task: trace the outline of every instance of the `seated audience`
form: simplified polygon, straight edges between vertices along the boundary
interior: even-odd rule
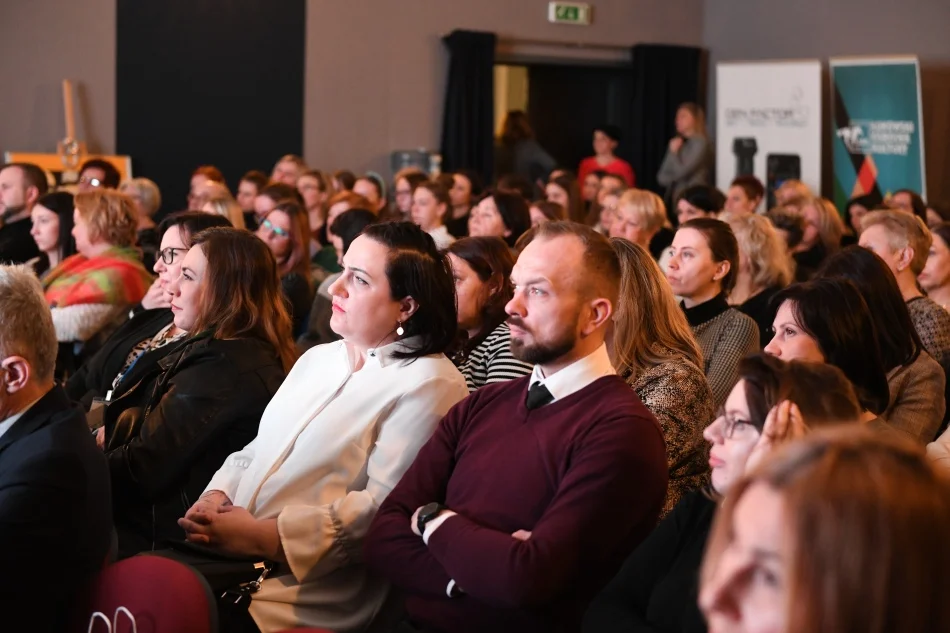
[[[310,253],[315,254],[326,242],[326,204],[331,194],[331,186],[326,176],[320,170],[307,170],[300,175],[295,185],[303,201],[304,208],[307,212],[311,234],[311,239]]]
[[[944,222],[950,221],[950,207],[946,206],[947,205],[928,204],[926,211],[926,223],[931,230],[937,225]]]
[[[334,172],[332,176],[333,189],[337,193],[345,191],[352,191],[355,184],[356,177],[350,170],[342,169]]]
[[[686,222],[679,227],[674,237],[666,275],[674,294],[684,299],[681,305],[702,352],[703,369],[712,392],[714,405],[718,407],[722,405],[737,380],[737,367],[739,359],[759,349],[759,332],[754,320],[729,305],[727,298],[735,283],[739,257],[737,240],[727,224],[718,220],[700,217]]]
[[[879,256],[887,265],[894,277],[908,310],[915,329],[925,350],[943,367],[945,374],[950,375],[950,313],[920,291],[917,279],[925,267],[933,241],[931,233],[922,220],[915,216],[899,211],[874,211],[863,219],[859,244]]]
[[[369,201],[369,205],[367,209],[374,212],[379,216],[383,211],[387,203],[385,192],[385,188],[381,180],[374,174],[368,174],[356,179],[353,187],[353,192],[362,196]]]
[[[588,175],[596,171],[601,171],[618,176],[623,179],[625,186],[632,187],[636,185],[634,171],[629,163],[618,157],[614,153],[621,140],[621,130],[617,125],[600,125],[593,131],[593,147],[595,155],[582,160],[578,168],[577,181],[584,183]]]
[[[109,553],[112,524],[108,468],[89,431],[82,413],[53,380],[57,350],[56,333],[38,281],[27,267],[0,266],[0,361],[3,387],[0,391],[0,499],[0,559],[9,573],[0,584],[0,603],[12,628],[14,621],[28,621],[31,632],[54,633],[70,630],[79,598],[103,566]]]
[[[201,187],[209,182],[225,185],[225,180],[223,175],[219,169],[212,165],[203,165],[195,169],[191,174],[189,193],[187,199],[188,210],[196,210],[200,209],[202,202],[198,200],[198,192]]]
[[[945,310],[950,310],[950,223],[942,222],[931,227],[933,239],[929,250],[925,267],[918,276],[919,285],[927,294],[930,299]]]
[[[607,175],[606,171],[598,169],[586,174],[583,179],[579,179],[579,184],[581,191],[581,196],[585,203],[585,207],[589,210],[592,205],[596,200],[601,184],[602,178]]]
[[[766,353],[786,361],[799,360],[832,365],[841,370],[853,385],[862,409],[860,421],[877,428],[886,428],[880,417],[887,408],[890,396],[883,362],[877,345],[874,321],[869,308],[855,285],[846,279],[820,278],[809,282],[798,283],[778,292],[772,301],[777,308],[773,327],[774,336],[764,349]]]
[[[545,194],[543,190],[539,192],[539,187],[525,177],[517,174],[507,174],[497,179],[495,191],[513,193],[518,195],[523,198],[526,202],[536,198],[539,194]],[[557,172],[552,172],[552,177],[553,175]]]
[[[539,200],[532,203],[529,208],[529,214],[531,221],[531,228],[547,222],[567,220],[567,214],[565,208],[559,204],[546,200]]]
[[[111,162],[98,158],[93,158],[87,160],[81,165],[77,188],[77,193],[84,193],[93,191],[99,188],[114,189],[118,188],[120,184],[121,176],[119,172]]]
[[[796,264],[796,281],[805,281],[812,278],[825,259],[839,250],[844,230],[844,224],[837,210],[831,202],[823,198],[812,197],[802,200],[798,208],[804,222],[804,229],[801,242],[791,250]]]
[[[766,216],[751,214],[733,215],[728,222],[737,240],[739,247],[739,262],[735,285],[729,296],[729,303],[754,320],[758,326],[760,338],[760,347],[765,347],[772,338],[772,326],[777,306],[773,304],[772,297],[793,280],[793,263],[782,239]]]
[[[301,205],[303,204],[302,198],[295,187],[281,183],[270,183],[262,189],[255,199],[254,204],[254,209],[255,217],[254,226],[259,227],[268,214],[274,209],[279,202],[286,200],[291,200]]]
[[[505,241],[496,237],[468,237],[453,243],[447,250],[455,284],[460,343],[453,359],[465,378],[470,393],[488,384],[508,381],[531,373],[533,366],[514,357],[510,348],[510,334],[505,307],[513,295],[510,277],[515,260]]]
[[[481,177],[473,170],[458,170],[452,174],[453,182],[449,192],[452,206],[452,211],[446,225],[450,233],[457,238],[468,236],[468,221],[470,213],[474,205],[474,201],[481,196],[483,188]]]
[[[735,218],[755,214],[765,196],[765,190],[763,184],[753,175],[739,176],[733,180],[727,192],[723,212]]]
[[[228,193],[224,193],[208,197],[200,208],[201,211],[226,218],[234,228],[245,229],[244,214],[236,200]]]
[[[216,198],[232,198],[232,194],[226,184],[213,181],[206,181],[196,187],[194,194],[191,201],[194,206],[193,210],[201,210],[209,200]]]
[[[292,154],[287,154],[279,159],[274,166],[270,178],[273,183],[281,183],[292,187],[296,187],[299,177],[307,170],[307,166],[304,160],[299,156]]]
[[[513,355],[535,366],[531,376],[483,387],[453,408],[381,507],[367,535],[364,553],[366,563],[406,594],[405,610],[410,630],[456,632],[577,630],[589,600],[616,571],[621,561],[654,527],[666,493],[667,467],[662,432],[651,414],[612,367],[604,342],[619,297],[620,265],[607,239],[588,227],[568,222],[542,224],[513,269],[514,298],[507,305]]]
[[[50,193],[40,197],[31,212],[32,227],[31,235],[41,255],[27,262],[41,279],[61,262],[76,253],[75,239],[72,234],[73,224],[73,216],[75,208],[73,195],[65,191]]]
[[[142,300],[153,279],[141,264],[138,252],[134,247],[136,235],[137,219],[132,200],[126,195],[110,189],[100,189],[90,193],[77,194],[75,198],[74,227],[72,233],[75,239],[77,254],[67,258],[49,272],[43,282],[46,298],[52,312],[58,340],[64,342],[87,341],[131,307]]]
[[[943,421],[946,410],[946,377],[941,367],[925,350],[916,331],[895,279],[881,258],[868,250],[852,245],[828,259],[818,273],[822,276],[847,278],[854,283],[867,303],[875,323],[875,328],[884,367],[887,373],[890,395],[889,408],[880,415],[891,426],[908,433],[924,444],[933,441]]]
[[[394,206],[391,215],[399,221],[411,221],[411,209],[415,190],[418,185],[429,180],[429,176],[417,168],[407,168],[397,173],[393,183]]]
[[[445,224],[445,218],[451,204],[448,191],[435,181],[427,181],[417,185],[412,195],[411,214],[411,220],[431,236],[439,250],[444,250],[456,240],[450,233]]]
[[[145,178],[136,178],[123,182],[119,190],[131,197],[134,203],[138,220],[136,244],[142,252],[143,265],[148,269],[154,266],[156,254],[159,248],[160,236],[153,218],[161,206],[161,197],[159,188],[152,180]]]
[[[659,423],[666,443],[669,472],[669,487],[661,516],[665,516],[687,491],[702,487],[708,481],[708,467],[700,431],[716,416],[712,394],[703,372],[702,354],[688,323],[660,269],[647,250],[627,240],[615,238],[611,242],[621,263],[621,284],[617,310],[607,340],[608,351],[616,371],[634,390]]]
[[[567,176],[559,176],[548,181],[545,187],[545,194],[548,201],[556,203],[566,208],[568,219],[575,222],[584,223],[586,217],[586,213],[578,186],[577,181]]]
[[[861,224],[863,217],[873,210],[879,208],[882,202],[879,195],[865,195],[853,198],[847,201],[845,208],[845,218],[855,236],[859,235],[862,229]]]
[[[64,385],[67,395],[88,410],[92,408],[95,398],[107,403],[118,398],[137,384],[142,376],[157,369],[159,362],[185,342],[186,331],[175,325],[171,304],[172,298],[170,285],[180,277],[183,257],[193,245],[193,237],[205,229],[230,226],[224,217],[193,211],[170,215],[160,223],[161,246],[154,268],[157,278],[142,302],[143,308],[111,335],[96,353],[72,374]]]
[[[905,189],[896,190],[885,202],[890,208],[914,215],[926,224],[927,218],[927,205],[920,194],[910,189]]]
[[[662,227],[667,223],[666,208],[661,198],[655,193],[639,189],[629,189],[622,194],[616,204],[616,213],[609,227],[608,232],[611,237],[629,240],[649,252],[651,242]]]
[[[526,199],[517,194],[505,191],[497,190],[486,195],[476,206],[472,211],[469,220],[469,235],[475,237],[502,237],[509,246],[513,246],[520,236],[529,229],[531,224],[530,215]]]
[[[276,259],[280,278],[282,293],[292,321],[292,331],[295,338],[304,332],[312,300],[308,243],[310,233],[307,213],[300,204],[291,200],[284,200],[277,204],[272,211],[268,213],[257,230],[256,235],[267,244]]]
[[[215,228],[199,233],[181,263],[181,276],[169,284],[176,329],[193,334],[162,362],[152,364],[151,370],[138,375],[136,384],[108,404],[99,433],[109,463],[120,558],[161,547],[164,541],[181,539],[177,519],[190,508],[189,499],[196,501],[225,457],[253,441],[263,412],[297,358],[290,333],[290,319],[280,302],[276,263],[270,251],[249,233],[231,228]]]
[[[31,236],[32,225],[31,220],[32,209],[40,198],[48,192],[48,184],[43,170],[30,163],[10,163],[5,165],[0,165],[0,264],[24,263],[40,255],[40,251]]]
[[[804,220],[798,212],[790,208],[779,207],[768,211],[765,215],[772,223],[780,237],[785,241],[786,249],[789,253],[793,253],[795,248],[801,243],[804,234],[805,226]]]
[[[255,199],[267,185],[269,181],[268,177],[262,172],[256,170],[252,170],[245,173],[240,180],[236,196],[236,200],[242,210],[244,218],[244,225],[249,230],[256,230],[257,224],[255,213]]]
[[[712,631],[862,632],[867,631],[935,632],[950,630],[950,615],[945,598],[950,588],[950,550],[945,543],[950,524],[950,485],[924,459],[923,451],[902,439],[843,428],[818,432],[786,448],[735,485],[715,518],[701,572],[700,606]]]
[[[468,394],[463,377],[443,353],[455,335],[456,317],[450,268],[428,235],[411,223],[389,223],[369,226],[344,255],[345,271],[333,286],[333,328],[344,340],[314,348],[300,358],[265,411],[257,438],[225,460],[202,496],[180,522],[190,541],[233,554],[264,557],[282,563],[281,572],[266,579],[250,601],[248,630],[274,631],[301,626],[358,631],[369,624],[388,596],[388,583],[362,566],[362,543],[374,515],[447,411]],[[232,623],[222,622],[222,631],[238,628]]]
[[[587,225],[592,225],[600,234],[609,235],[612,227],[618,218],[618,206],[620,198],[628,188],[621,186],[614,187],[610,185],[610,180],[614,178],[608,175],[602,179],[602,186],[597,198],[588,211]]]
[[[726,200],[725,196],[716,188],[706,185],[694,185],[684,190],[677,200],[676,207],[677,225],[681,225],[690,220],[698,218],[715,218],[723,210]]]
[[[806,184],[799,180],[795,179],[786,179],[774,190],[774,196],[777,207],[789,207],[797,210],[815,195]]]
[[[712,152],[706,130],[705,115],[701,107],[694,103],[684,103],[678,107],[675,120],[676,134],[669,142],[667,151],[657,174],[657,182],[666,189],[671,199],[678,199],[683,191],[693,185],[705,185],[709,183],[713,160]]]
[[[859,408],[852,387],[841,373],[832,367],[803,362],[784,363],[763,355],[755,355],[740,361],[739,378],[718,418],[705,429],[704,436],[711,447],[709,462],[712,467],[711,489],[690,492],[627,559],[619,573],[591,604],[584,621],[584,633],[627,633],[633,631],[658,631],[682,633],[704,633],[707,629],[697,603],[699,589],[698,574],[717,507],[748,468],[750,457],[759,461],[776,446],[794,439],[805,423],[812,428],[848,423],[856,418]]]
[[[320,284],[330,275],[341,273],[341,262],[342,254],[334,246],[333,239],[328,239],[329,243],[325,245],[315,254],[311,254],[311,277],[314,286]],[[332,226],[337,217],[346,211],[359,209],[369,211],[377,215],[371,208],[370,202],[365,197],[348,190],[336,192],[327,202],[327,217],[326,224],[328,228]]]

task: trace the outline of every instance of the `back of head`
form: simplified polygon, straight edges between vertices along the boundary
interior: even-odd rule
[[[168,216],[161,221],[158,228],[158,236],[163,236],[167,230],[173,227],[178,227],[182,242],[186,248],[192,248],[194,236],[207,229],[214,228],[228,228],[233,226],[227,217],[198,211],[183,211]]]
[[[103,159],[93,158],[84,162],[80,169],[80,174],[87,169],[93,168],[101,170],[104,175],[102,186],[112,189],[118,188],[121,180],[121,176],[117,168],[110,162]]]
[[[366,209],[351,209],[342,213],[337,217],[329,228],[329,232],[337,236],[342,240],[343,254],[345,254],[351,244],[362,232],[367,227],[377,221],[377,215]]]
[[[898,210],[879,210],[870,212],[862,218],[861,223],[862,232],[873,226],[880,226],[886,231],[891,249],[899,250],[910,247],[913,251],[913,256],[908,266],[915,276],[921,273],[926,264],[932,240],[932,235],[925,222],[918,217]]]
[[[88,224],[90,240],[95,241],[101,240],[108,244],[118,247],[132,247],[136,241],[138,220],[133,201],[129,196],[113,189],[95,189],[97,190],[76,194],[75,199],[76,210],[81,218]]]
[[[827,363],[841,369],[854,387],[862,407],[876,414],[882,414],[886,409],[890,398],[885,369],[877,343],[877,332],[872,315],[867,304],[856,286],[845,278],[818,278],[809,282],[792,285],[775,295],[772,305],[777,308],[785,301],[792,302],[796,323],[816,341]]]
[[[415,224],[408,222],[387,222],[371,225],[365,228],[362,235],[389,249],[386,274],[390,287],[392,299],[399,300],[411,296],[419,307],[403,325],[405,338],[418,337],[418,343],[394,355],[403,358],[416,358],[427,355],[444,353],[452,343],[456,335],[457,317],[454,282],[451,268],[446,255],[439,252],[432,237]]]
[[[648,251],[623,238],[611,238],[610,242],[617,255],[621,272],[619,295],[615,309],[610,347],[613,364],[620,375],[637,374],[669,360],[671,353],[687,360],[699,368],[703,368],[702,355],[688,322],[660,268]]]
[[[12,266],[0,265],[0,322],[3,326],[0,330],[0,360],[19,355],[30,363],[34,381],[44,384],[52,381],[58,348],[58,344],[50,310],[45,299],[41,285],[32,270],[25,266]]]
[[[734,486],[716,517],[702,573],[704,585],[714,576],[737,520],[736,509],[747,492],[760,483],[779,495],[785,519],[784,588],[785,630],[820,633],[854,633],[870,631],[950,631],[950,612],[944,603],[950,588],[950,551],[945,542],[950,525],[950,490],[946,479],[927,462],[922,448],[909,439],[864,429],[840,428],[817,431],[773,454],[760,468]]]
[[[691,229],[695,230],[703,235],[710,249],[714,262],[730,262],[729,270],[721,281],[722,290],[728,294],[734,287],[739,265],[739,249],[736,237],[727,223],[711,218],[700,217],[687,221],[680,226],[678,230]]]
[[[544,223],[534,228],[534,236],[532,242],[542,240],[551,240],[563,237],[571,237],[578,240],[583,248],[583,288],[579,289],[583,296],[599,296],[608,299],[615,311],[618,305],[622,273],[619,257],[608,239],[591,227],[570,221]]]
[[[793,280],[792,262],[785,242],[778,233],[770,220],[763,215],[746,215],[732,218],[728,222],[737,240],[741,254],[745,255],[749,265],[749,272],[755,288],[784,287]]]
[[[724,207],[726,199],[723,193],[714,187],[703,185],[693,185],[684,190],[680,195],[679,200],[684,200],[693,206],[707,213],[720,213]]]
[[[919,355],[922,346],[895,278],[886,264],[880,257],[868,250],[857,246],[849,246],[825,260],[817,275],[823,277],[840,277],[852,281],[867,303],[874,321],[885,371],[914,362]]]
[[[535,194],[535,185],[527,178],[519,174],[505,174],[498,179],[495,189],[495,193],[512,193],[518,195],[525,201],[533,199]]]
[[[524,111],[518,110],[509,111],[504,122],[501,137],[502,142],[507,145],[513,145],[519,141],[533,138],[534,134],[529,122],[527,114]]]
[[[352,191],[355,184],[356,178],[352,171],[344,169],[335,171],[332,177],[340,186],[342,191]]]
[[[194,333],[209,331],[217,339],[254,338],[268,342],[280,357],[285,370],[289,371],[296,359],[289,314],[283,300],[276,261],[268,246],[252,233],[234,228],[210,228],[193,236],[194,246],[200,246],[208,262],[199,302],[198,314],[194,326]]]

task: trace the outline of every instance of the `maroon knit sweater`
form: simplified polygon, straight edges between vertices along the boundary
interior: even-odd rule
[[[655,419],[621,378],[609,375],[562,399],[535,410],[526,410],[525,400],[530,377],[484,387],[451,409],[402,479],[382,505],[365,540],[365,562],[405,592],[408,618],[421,630],[434,633],[577,632],[586,604],[617,570],[627,555],[654,527],[666,493],[667,466],[663,436]],[[410,530],[410,518],[418,507],[437,500],[459,514],[446,520],[426,544]],[[450,599],[445,591],[451,578],[466,593]],[[517,529],[533,532],[526,542],[511,537]]]

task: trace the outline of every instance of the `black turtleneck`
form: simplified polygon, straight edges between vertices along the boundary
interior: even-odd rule
[[[730,307],[726,299],[725,293],[720,293],[715,297],[703,303],[697,305],[691,308],[685,307],[685,302],[681,303],[681,307],[684,312],[691,327],[695,327],[712,319],[718,316],[724,312]]]

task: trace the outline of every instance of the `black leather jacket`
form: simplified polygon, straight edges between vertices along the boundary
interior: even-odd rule
[[[116,527],[119,537],[119,550],[122,557],[159,547],[167,540],[180,540],[185,536],[176,522],[195,501],[230,454],[241,449],[255,437],[262,413],[286,376],[276,352],[268,343],[255,339],[216,340],[207,335],[198,335],[174,352],[159,360],[151,370],[109,406],[104,415],[106,431],[106,455],[110,466]]]

